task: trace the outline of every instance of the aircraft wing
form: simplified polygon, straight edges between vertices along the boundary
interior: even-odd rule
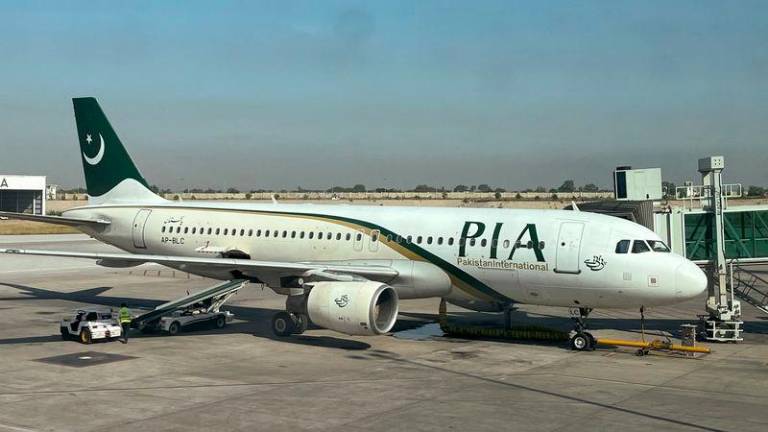
[[[150,262],[173,267],[183,270],[190,267],[214,267],[226,271],[238,271],[247,275],[252,274],[275,273],[294,276],[344,280],[354,275],[369,279],[379,280],[395,278],[399,273],[394,269],[387,266],[365,265],[352,265],[304,262],[259,261],[255,260],[214,257],[189,257],[142,254],[73,252],[43,250],[12,249],[0,249],[0,253],[24,255],[52,256],[91,259],[98,260],[106,266],[115,267],[125,267]]]
[[[94,219],[56,216],[42,215],[38,215],[23,213],[0,211],[0,218],[4,218],[25,220],[55,224],[73,226],[105,226],[111,223],[109,220],[101,219]]]

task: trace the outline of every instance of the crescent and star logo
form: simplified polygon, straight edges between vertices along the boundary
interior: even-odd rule
[[[84,152],[82,153],[85,160],[89,165],[97,165],[102,159],[104,155],[105,147],[104,140],[101,134],[99,132],[99,136],[100,142],[99,149],[96,155],[92,157],[87,156]],[[85,141],[90,145],[93,140],[91,134],[87,134]]]

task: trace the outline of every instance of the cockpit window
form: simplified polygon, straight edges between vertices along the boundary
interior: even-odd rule
[[[640,253],[649,252],[650,250],[647,244],[642,240],[634,240],[632,248],[632,253]]]
[[[670,250],[666,244],[662,241],[656,240],[648,240],[647,242],[651,249],[655,252],[661,252],[666,253],[670,252]]]
[[[630,240],[622,240],[618,242],[616,246],[615,251],[617,254],[624,254],[628,253],[630,244]]]

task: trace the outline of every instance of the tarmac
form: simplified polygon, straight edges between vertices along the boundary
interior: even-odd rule
[[[0,431],[241,431],[326,430],[341,431],[502,431],[656,430],[661,431],[765,431],[768,420],[768,316],[745,304],[745,341],[737,344],[709,344],[714,353],[691,358],[679,354],[657,353],[638,358],[630,348],[601,348],[592,352],[573,352],[563,343],[540,343],[458,339],[441,336],[436,325],[438,300],[403,301],[394,336],[352,337],[317,328],[285,339],[271,336],[270,316],[283,307],[283,298],[257,285],[246,286],[224,306],[236,315],[236,321],[221,330],[203,329],[174,336],[132,334],[128,344],[113,342],[88,345],[61,340],[57,321],[80,305],[104,305],[116,307],[123,301],[138,312],[216,282],[151,264],[127,269],[103,268],[88,260],[0,255]],[[646,310],[646,329],[652,334],[677,336],[681,324],[694,323],[704,306],[704,298],[678,305]],[[81,235],[0,236],[0,246],[63,250],[109,251],[113,249]],[[640,339],[638,311],[596,310],[588,323],[596,336]],[[514,322],[568,329],[567,309],[522,306],[513,315]],[[502,316],[449,308],[452,321],[502,325]]]

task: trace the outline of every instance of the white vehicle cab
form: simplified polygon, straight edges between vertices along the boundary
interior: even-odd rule
[[[111,309],[87,308],[76,310],[70,315],[62,319],[60,323],[60,330],[63,340],[76,339],[85,344],[89,344],[93,341],[102,339],[107,340],[116,339],[122,335],[122,329],[114,315]]]

